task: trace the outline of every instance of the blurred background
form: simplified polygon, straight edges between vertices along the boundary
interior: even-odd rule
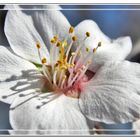
[[[77,24],[83,20],[87,19],[91,19],[95,21],[99,26],[104,33],[111,38],[114,39],[121,36],[131,36],[133,44],[133,48],[132,52],[127,59],[131,61],[137,62],[140,63],[140,6],[138,5],[61,5],[63,14],[67,17],[72,26],[76,26]],[[135,131],[130,131],[132,127],[132,123],[112,125],[103,124],[100,123],[101,126],[106,129],[117,129],[120,131],[107,131],[103,133],[110,134],[133,134],[134,132]],[[0,102],[0,130],[11,129],[11,127],[9,121],[9,105]],[[9,46],[9,45],[4,33],[4,25],[5,17],[7,12],[8,11],[4,10],[3,11],[4,5],[0,5],[0,45]],[[37,8],[42,6],[32,6],[34,5],[26,6],[22,5],[22,7],[30,8],[35,7]],[[4,131],[5,132],[0,132],[2,134],[8,134],[8,132]],[[123,131],[120,129],[128,129],[128,131]]]

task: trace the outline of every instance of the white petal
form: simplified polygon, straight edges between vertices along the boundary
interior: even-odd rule
[[[43,57],[47,57],[47,58],[49,62],[49,54],[47,49],[41,37],[35,28],[31,16],[24,13],[19,10],[9,10],[6,16],[5,25],[4,30],[5,28],[5,33],[10,45],[15,53],[24,58],[31,61],[36,63],[40,63],[40,61],[37,48],[36,47],[36,43],[39,41],[41,45],[41,50],[40,48],[41,56]]]
[[[138,43],[137,41],[133,48],[131,52],[128,57],[128,60],[130,60],[134,58],[140,54],[140,40],[138,40]]]
[[[11,104],[17,95],[18,94],[13,94],[17,92],[15,90],[14,92],[11,88],[15,86],[18,82],[19,81],[13,81],[9,82],[0,82],[0,101],[10,104]],[[7,95],[8,96],[10,97],[8,97],[7,99]],[[9,95],[12,95],[10,96]]]
[[[69,33],[70,24],[66,18],[58,9],[61,7],[57,6],[48,5],[47,7],[46,5],[47,10],[33,11],[32,14],[33,20],[36,28],[40,34],[42,36],[43,40],[48,48],[49,50],[52,46],[52,53],[51,60],[53,56],[53,61],[56,62],[58,58],[59,54],[59,48],[56,47],[52,45],[53,44],[49,41],[55,36],[58,36],[61,41],[63,41],[65,39],[69,39]]]
[[[86,32],[89,32],[90,33],[90,37],[94,40],[87,41],[89,42],[91,41],[92,46],[94,45],[96,41],[100,41],[108,43],[110,42],[110,39],[103,33],[95,22],[91,20],[85,20],[81,22],[75,27],[75,33],[78,38],[79,39],[81,40],[85,38],[86,36]]]
[[[86,120],[80,111],[78,104],[78,99],[71,98],[64,95],[61,95],[57,97],[55,97],[56,94],[51,93],[53,94],[51,98],[49,99],[44,99],[44,101],[49,102],[43,106],[39,109],[37,109],[37,106],[42,104],[42,102],[36,98],[34,98],[19,106],[16,105],[20,104],[25,101],[25,98],[17,98],[13,103],[11,107],[11,108],[15,107],[15,109],[10,111],[10,121],[12,126],[15,131],[18,130],[35,130],[33,131],[27,131],[26,135],[27,134],[41,134],[39,133],[46,134],[54,134],[52,135],[59,134],[88,134],[88,127],[86,123]],[[44,130],[44,132],[42,131],[40,130]]]
[[[96,72],[98,68],[106,62],[109,61],[117,60],[121,60],[125,59],[130,52],[132,47],[132,43],[130,37],[122,37],[115,40],[113,40],[109,39],[106,35],[104,35],[98,26],[94,21],[90,20],[86,20],[77,25],[75,29],[75,30],[77,37],[78,35],[79,42],[83,42],[82,40],[84,39],[86,35],[85,34],[86,32],[90,32],[90,37],[85,40],[87,41],[84,41],[84,44],[80,43],[78,43],[83,45],[82,53],[83,59],[83,60],[85,59],[84,55],[86,55],[85,48],[85,47],[89,47],[91,50],[92,52],[93,48],[96,48],[98,44],[98,42],[102,42],[102,46],[97,49],[96,53],[94,53],[92,58],[92,63],[89,69],[95,72]]]
[[[27,90],[24,88],[24,90],[19,90],[17,91],[11,90],[11,86],[12,87],[16,86],[18,82],[13,83],[13,82],[8,83],[10,82],[6,83],[4,83],[0,84],[0,87],[2,87],[2,89],[0,89],[0,101],[4,102],[8,104],[12,104],[12,103],[16,98],[17,97],[24,94],[29,94],[35,91],[35,90],[31,88]],[[25,84],[28,85],[28,83]]]
[[[107,123],[123,123],[130,122],[140,117],[140,65],[136,63],[133,63],[126,61],[123,62],[120,61],[116,62],[108,63],[101,67],[94,77],[89,82],[85,87],[81,94],[80,105],[83,111],[88,118],[95,121],[99,121]]]
[[[36,69],[35,65],[34,65],[31,63],[21,58],[16,56],[9,51],[5,47],[1,46],[0,47],[0,76],[1,74],[0,79],[0,81],[8,80],[8,78],[11,78],[13,76],[20,76],[22,73],[22,71],[27,70],[34,70]]]
[[[3,26],[1,24],[0,31],[0,45],[8,46],[8,42],[3,31]],[[4,17],[1,17],[1,21],[5,19]]]
[[[128,55],[131,51],[132,47],[132,43],[130,37],[121,37],[117,39],[111,42],[113,43],[109,44],[103,44],[103,46],[98,49],[94,55],[93,53],[92,62],[92,63],[89,69],[93,71],[99,70],[97,69],[105,63],[109,61],[111,61],[124,60]]]
[[[60,7],[55,5],[56,6],[48,5],[48,6],[46,5],[47,10],[34,11],[32,14],[34,16],[32,17],[35,24],[35,26],[38,31],[42,37],[46,45],[46,46],[50,48],[53,45],[50,42],[50,41],[53,37],[53,36],[57,35],[58,36],[60,40],[66,39],[68,37],[69,27],[70,29],[70,24],[66,18],[58,9],[60,9]]]
[[[11,104],[12,104],[12,102],[17,98],[15,97],[22,96],[26,96],[31,94],[38,90],[41,90],[44,84],[44,80],[42,80],[42,78],[41,74],[36,74],[38,73],[31,75],[29,74],[32,72],[28,71],[24,71],[24,75],[23,73],[22,76],[18,76],[16,81],[11,79],[7,81],[3,82],[0,83],[0,100],[6,103]]]
[[[31,63],[19,57],[12,54],[9,50],[2,46],[0,46],[0,100],[1,100],[7,103],[11,103],[17,94],[14,93],[19,92],[19,83],[21,84],[22,82],[22,86],[24,85],[28,85],[28,81],[29,82],[34,79],[38,77],[40,75],[33,76],[32,71],[35,75],[36,69],[36,67]],[[4,99],[1,97],[10,95],[13,94],[13,96],[9,96],[9,98],[6,98]],[[18,91],[13,89],[14,86],[18,87]],[[35,81],[31,82],[34,83],[34,82]],[[38,72],[37,73],[38,75]]]

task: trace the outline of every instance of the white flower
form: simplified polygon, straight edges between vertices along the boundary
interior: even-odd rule
[[[131,52],[128,56],[127,58],[130,60],[136,59],[139,55],[140,53],[140,40],[138,40],[135,44]]]
[[[111,40],[105,35],[101,31],[95,22],[91,20],[87,20],[83,21],[73,28],[61,12],[57,10],[37,11],[32,12],[32,14],[27,14],[19,10],[12,10],[7,13],[5,24],[5,33],[11,47],[15,54],[13,54],[4,47],[0,45],[0,99],[4,102],[11,104],[10,109],[10,122],[14,130],[20,133],[19,130],[34,130],[34,132],[30,131],[24,131],[24,133],[43,133],[41,130],[48,130],[44,133],[52,134],[56,133],[61,134],[61,133],[70,134],[76,133],[83,134],[89,134],[89,128],[86,121],[86,117],[94,121],[99,121],[107,123],[123,123],[135,120],[139,118],[140,106],[140,65],[136,63],[132,63],[124,60],[131,51],[132,44],[129,37],[122,37],[115,40]]]

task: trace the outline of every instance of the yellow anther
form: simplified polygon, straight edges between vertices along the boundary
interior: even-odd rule
[[[64,61],[65,54],[65,50],[64,45],[61,45],[61,47],[59,47],[59,61],[63,63]]]
[[[68,69],[70,66],[71,65],[66,62],[65,64]]]
[[[59,64],[57,62],[54,66],[55,68],[58,67]]]
[[[41,47],[40,43],[38,42],[37,41],[36,46],[39,50]]]
[[[73,56],[77,53],[74,52],[72,52],[71,55]]]
[[[72,64],[71,63],[70,68],[72,68],[76,65],[74,64]]]
[[[90,33],[88,32],[86,32],[86,36],[89,37],[90,37]]]
[[[71,64],[74,68],[75,64],[74,63]]]
[[[99,48],[102,44],[102,42],[99,42],[98,45]]]
[[[93,53],[95,53],[97,49],[95,47],[93,50]]]
[[[54,36],[53,39],[56,41],[58,41],[58,36]]]
[[[78,56],[81,56],[81,51],[79,51],[78,54]]]
[[[47,63],[47,59],[45,58],[42,59],[42,64],[43,64]]]
[[[66,40],[65,39],[62,43],[62,46],[66,47],[68,44]]]
[[[63,77],[63,79],[64,81],[67,77],[65,74]]]
[[[86,46],[86,51],[89,52],[91,50],[87,47]]]
[[[60,68],[66,70],[67,70],[67,66],[65,65],[64,65]]]
[[[62,62],[58,60],[57,63],[59,65],[63,64],[62,63]]]
[[[92,62],[93,61],[89,60],[88,59],[87,64],[91,64]]]
[[[55,44],[56,42],[55,38],[54,40],[53,38],[51,41],[52,44]]]
[[[69,29],[69,33],[73,33],[74,31],[74,27],[71,26]]]
[[[73,41],[76,41],[77,39],[76,35],[75,37],[74,35],[72,38]]]
[[[62,43],[61,42],[57,42],[56,46],[59,47],[60,47]]]

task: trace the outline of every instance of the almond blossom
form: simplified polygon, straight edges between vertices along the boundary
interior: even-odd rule
[[[103,33],[95,22],[91,20],[85,20],[81,22],[75,27],[71,25],[63,14],[58,10],[52,10],[48,5],[48,10],[36,10],[31,13],[33,14],[28,14],[21,10],[9,10],[6,17],[5,24],[5,34],[12,50],[10,52],[5,46],[0,46],[0,100],[10,104],[10,122],[15,134],[76,134],[80,134],[88,135],[90,130],[86,120],[87,118],[92,121],[96,121],[108,123],[124,123],[139,120],[140,104],[140,65],[125,60],[132,48],[132,43],[130,37],[121,37],[115,40],[112,40]]]

